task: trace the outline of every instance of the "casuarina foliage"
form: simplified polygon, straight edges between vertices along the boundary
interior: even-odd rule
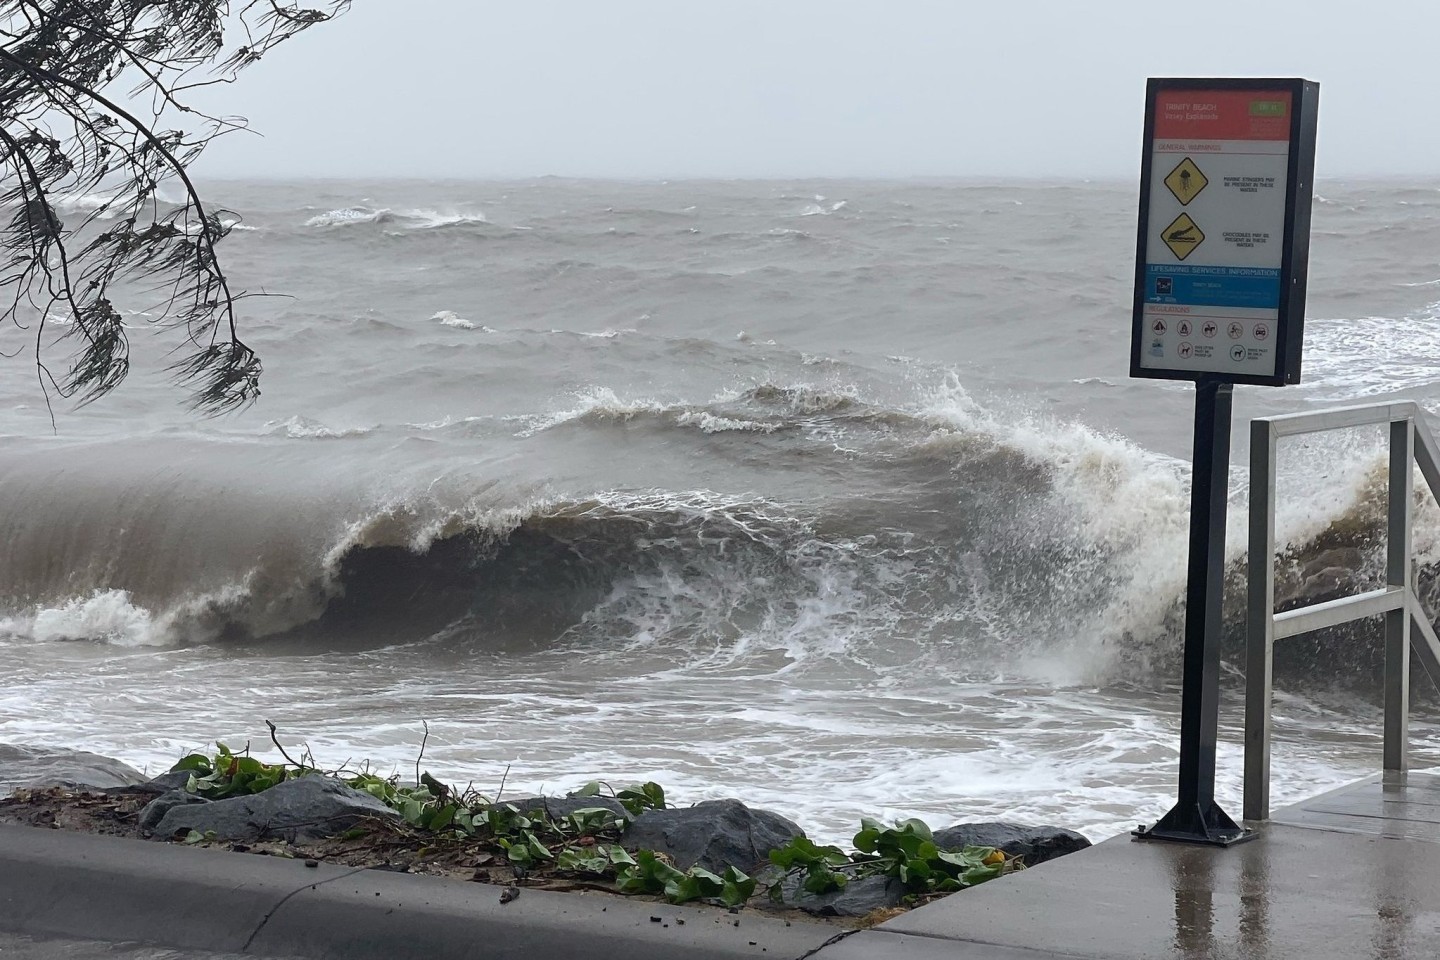
[[[131,367],[128,322],[136,318],[182,329],[186,340],[169,368],[198,409],[214,414],[247,405],[259,397],[260,360],[238,335],[236,305],[250,293],[232,288],[216,250],[237,217],[205,204],[186,170],[216,136],[245,127],[243,118],[208,116],[186,103],[195,89],[228,82],[293,35],[345,12],[350,0],[318,0],[318,10],[279,0],[251,0],[233,5],[222,0],[0,0],[0,335],[0,350],[8,356],[30,355],[47,404],[53,395],[88,403],[120,385]]]

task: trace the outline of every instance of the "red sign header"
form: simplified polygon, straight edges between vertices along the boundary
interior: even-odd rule
[[[1283,90],[1237,91],[1231,90],[1192,90],[1170,89],[1161,91],[1156,98],[1154,132],[1155,139],[1289,141],[1291,126],[1292,92]]]

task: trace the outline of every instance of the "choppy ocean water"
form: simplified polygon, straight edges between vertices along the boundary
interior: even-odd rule
[[[588,182],[549,179],[506,183],[311,182],[210,184],[207,193],[242,219],[222,248],[235,285],[288,296],[244,301],[245,335],[267,363],[261,403],[236,418],[195,420],[160,374],[174,339],[150,337],[135,303],[136,374],[116,396],[51,420],[25,364],[12,361],[0,386],[0,740],[86,747],[156,769],[212,736],[267,745],[266,718],[327,761],[409,766],[428,720],[427,767],[443,777],[557,790],[595,779],[659,779],[680,801],[735,795],[785,811],[825,838],[843,838],[861,815],[1047,820],[1104,835],[1156,817],[1173,798],[1191,395],[1188,385],[1127,380],[1135,188],[1126,182]],[[1238,389],[1230,554],[1243,552],[1244,418],[1392,396],[1440,403],[1440,183],[1321,182],[1315,220],[1303,385]],[[1280,678],[1275,755],[1276,797],[1299,797],[1379,768],[1379,717],[1365,690],[1303,665]],[[1302,560],[1328,525],[1372,515],[1380,436],[1361,433],[1282,448],[1280,533]],[[1222,720],[1221,794],[1238,809],[1240,686],[1230,669]],[[1434,761],[1435,718],[1423,704],[1412,727],[1419,763]],[[1423,560],[1433,558],[1440,520],[1427,502],[1416,538]]]

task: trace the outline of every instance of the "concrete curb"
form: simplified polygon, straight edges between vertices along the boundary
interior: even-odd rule
[[[533,960],[537,958],[730,960],[738,957],[799,958],[811,955],[845,929],[825,922],[786,921],[747,912],[733,915],[719,909],[632,901],[599,893],[557,893],[524,889],[512,903],[500,904],[500,886],[326,865],[308,869],[299,861],[4,824],[0,829],[0,928],[16,934],[140,942],[172,948],[326,960],[386,960],[417,955],[432,960]]]

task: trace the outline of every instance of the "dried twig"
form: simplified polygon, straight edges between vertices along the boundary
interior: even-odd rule
[[[499,804],[508,775],[511,769],[511,765],[507,763],[507,765],[501,779],[494,801],[495,804]]]
[[[421,720],[424,727],[424,734],[418,755],[415,762],[415,783],[418,787],[422,782],[421,775],[421,763],[429,737],[428,722]]]
[[[291,765],[304,770],[304,765],[298,763],[292,759],[278,739],[276,725],[268,719],[264,721],[269,729],[272,741],[275,745],[281,754]]]

